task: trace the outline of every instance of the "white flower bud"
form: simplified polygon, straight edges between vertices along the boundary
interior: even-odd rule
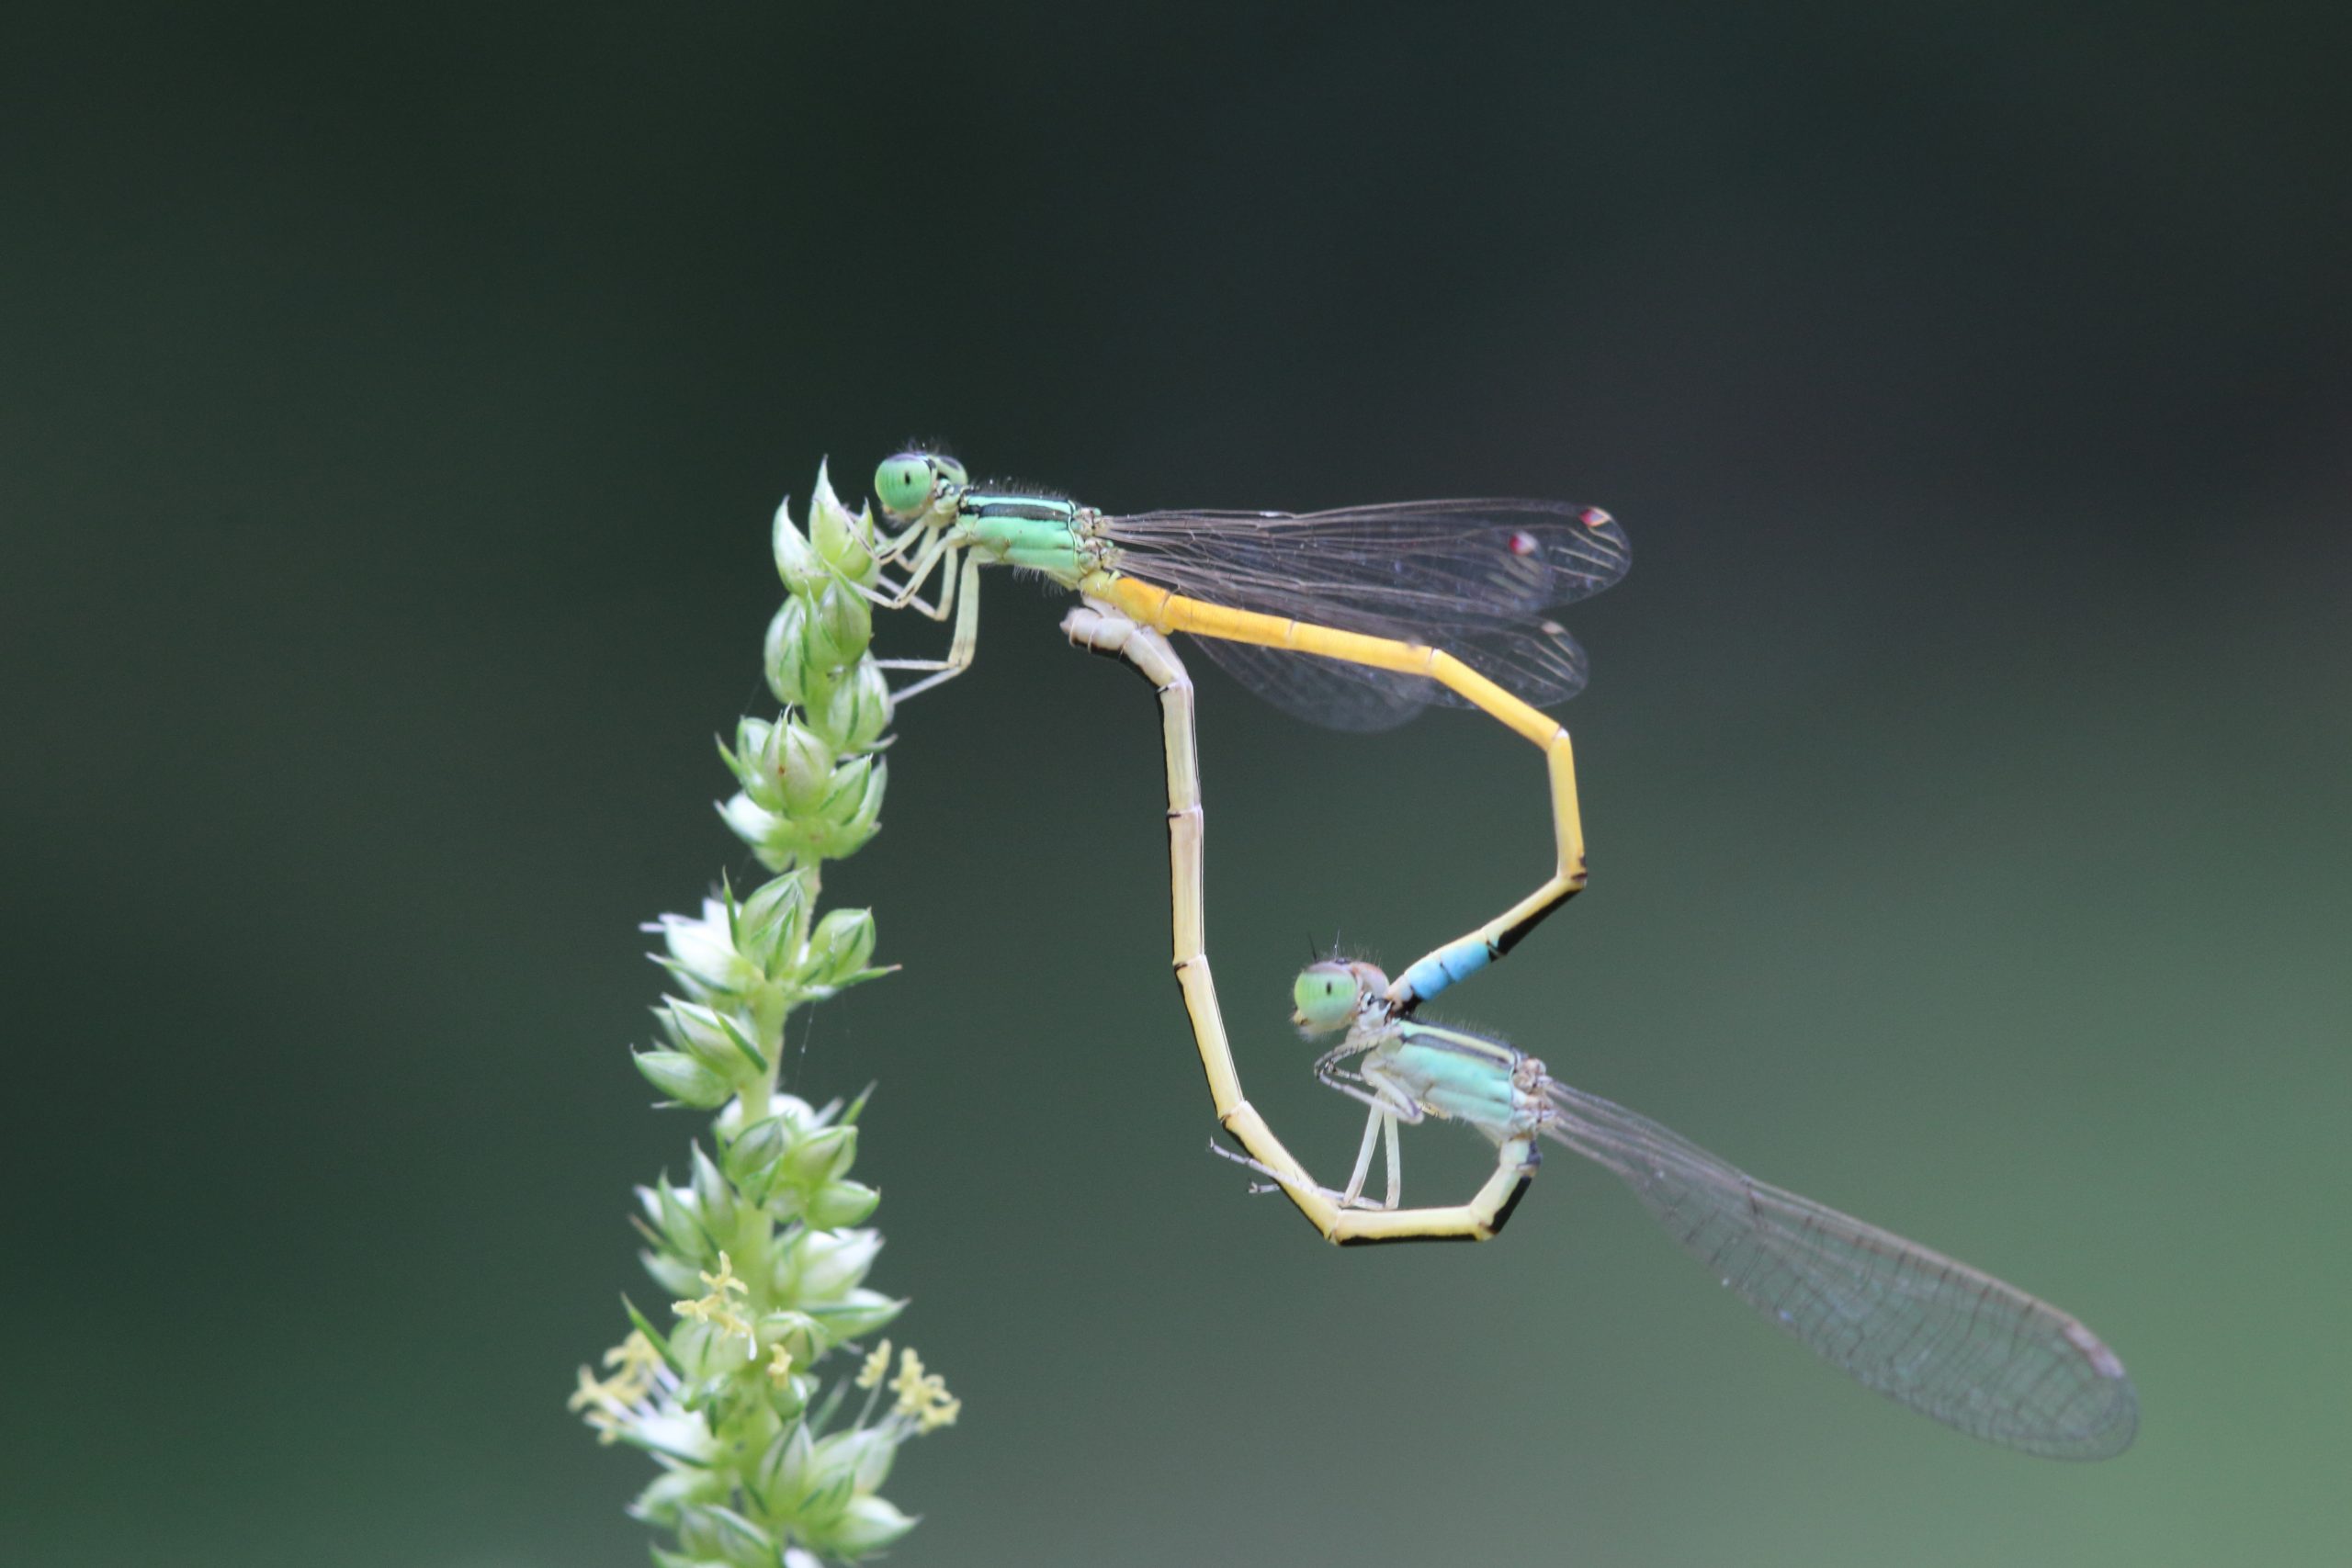
[[[814,811],[831,791],[835,758],[831,750],[814,732],[792,718],[778,727],[783,736],[776,750],[782,798],[781,804],[771,807],[797,817]]]
[[[855,1497],[820,1541],[811,1541],[820,1551],[847,1560],[874,1553],[903,1537],[918,1522],[878,1495]]]
[[[870,512],[852,516],[836,497],[824,468],[821,465],[810,507],[810,537],[816,552],[825,564],[854,581],[870,586],[879,573],[879,566],[865,543],[874,536]]]
[[[809,667],[829,671],[842,671],[860,660],[872,640],[872,610],[863,595],[842,582],[830,581],[815,593],[806,624],[806,658]]]
[[[807,651],[808,608],[805,598],[796,596],[787,599],[769,624],[763,646],[763,670],[769,687],[780,704],[790,708],[806,701],[805,666]]]
[[[808,963],[801,976],[806,984],[838,987],[865,969],[874,952],[876,941],[875,924],[870,909],[835,909],[824,916],[810,937]]]
[[[775,511],[773,525],[773,548],[779,575],[786,587],[796,596],[808,592],[829,575],[824,563],[790,517],[790,499],[787,495]]]
[[[797,1240],[785,1261],[790,1280],[786,1292],[805,1302],[820,1303],[837,1298],[862,1282],[883,1242],[878,1233],[869,1229],[807,1232]]]

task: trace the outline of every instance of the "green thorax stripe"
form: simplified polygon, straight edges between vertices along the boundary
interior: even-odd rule
[[[965,517],[974,520],[1026,521],[1073,524],[1079,509],[1075,502],[1058,498],[995,493],[973,492],[963,497],[957,509]]]
[[[1408,1021],[1389,1025],[1389,1031],[1408,1046],[1488,1062],[1507,1070],[1516,1066],[1525,1055],[1504,1043],[1450,1028]]]

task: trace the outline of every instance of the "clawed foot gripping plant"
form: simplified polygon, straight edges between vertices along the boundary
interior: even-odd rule
[[[745,717],[722,754],[741,786],[721,815],[774,877],[743,898],[726,886],[695,916],[668,915],[653,925],[674,990],[655,1011],[662,1040],[634,1060],[671,1105],[716,1112],[707,1144],[694,1144],[686,1179],[639,1188],[644,1265],[663,1295],[658,1311],[624,1303],[631,1331],[603,1357],[603,1376],[583,1365],[571,1403],[601,1438],[642,1448],[662,1468],[629,1512],[673,1540],[651,1553],[662,1568],[798,1568],[858,1559],[893,1543],[916,1522],[878,1494],[900,1444],[956,1421],[960,1404],[910,1348],[893,1363],[889,1339],[865,1346],[906,1305],[863,1284],[883,1238],[867,1224],[880,1195],[850,1177],[865,1097],[817,1108],[777,1089],[785,1026],[793,1010],[888,972],[870,964],[876,933],[869,910],[818,911],[823,863],[851,855],[876,833],[888,770],[879,753],[892,712],[886,679],[870,654],[871,518],[847,513],[820,470],[805,536],[781,506],[775,520],[775,555],[788,594],[765,638],[765,677],[784,710],[773,722]]]

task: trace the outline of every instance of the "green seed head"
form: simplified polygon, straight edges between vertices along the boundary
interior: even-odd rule
[[[888,514],[901,521],[911,520],[939,501],[962,491],[967,479],[961,463],[942,455],[910,451],[894,455],[877,467],[875,481],[875,498]]]
[[[1310,1038],[1344,1029],[1353,1021],[1363,997],[1361,980],[1352,965],[1335,960],[1311,964],[1298,977],[1294,987],[1295,1021],[1304,1035]]]

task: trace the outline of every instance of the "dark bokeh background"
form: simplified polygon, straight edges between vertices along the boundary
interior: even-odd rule
[[[695,1122],[655,1114],[623,1055],[658,987],[636,923],[746,865],[705,804],[726,787],[707,738],[758,703],[769,508],[830,453],[848,491],[909,432],[1107,505],[1314,505],[1442,492],[1555,494],[1609,505],[1637,542],[1633,578],[1574,616],[1598,675],[1576,705],[1594,891],[1454,1008],[1765,1174],[1993,1268],[2083,1314],[2128,1358],[2147,1407],[2139,1447],[2098,1468],[2040,1463],[1972,1444],[1853,1390],[1726,1301],[1599,1174],[1557,1160],[1500,1245],[1338,1255],[1204,1154],[1208,1108],[1167,975],[1155,728],[1140,684],[1058,644],[1057,599],[998,579],[978,669],[903,713],[886,834],[832,877],[906,972],[819,1012],[796,1080],[816,1098],[881,1080],[865,1148],[910,1337],[967,1399],[964,1426],[905,1456],[891,1492],[929,1517],[902,1562],[2341,1563],[2352,1536],[2346,1234],[2352,377],[2341,7],[236,7],[13,17],[0,70],[0,755],[9,1055],[0,1555],[11,1562],[566,1565],[643,1561],[620,1504],[646,1469],[564,1416],[571,1367],[618,1336],[628,1185],[680,1157]],[[1533,755],[1467,715],[1363,739],[1290,725],[1203,666],[1215,949],[1252,1097],[1326,1169],[1351,1152],[1356,1117],[1306,1079],[1283,995],[1310,940],[1401,960],[1524,890],[1547,854]],[[1423,1198],[1471,1179],[1479,1151],[1437,1129],[1416,1141]]]

